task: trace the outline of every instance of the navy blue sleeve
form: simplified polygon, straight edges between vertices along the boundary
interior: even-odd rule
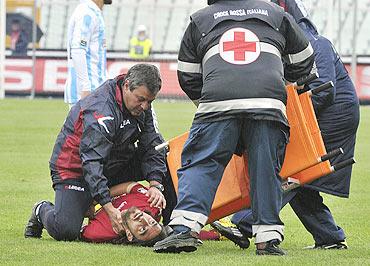
[[[289,14],[285,13],[280,30],[286,40],[286,45],[284,50],[282,54],[285,65],[284,74],[285,77],[288,81],[293,82],[297,81],[299,78],[304,77],[310,74],[314,60],[313,49],[310,43],[302,30],[294,20]]]
[[[199,100],[201,96],[201,92],[203,83],[201,69],[202,58],[198,55],[196,49],[197,45],[196,42],[201,38],[200,32],[192,21],[188,26],[184,34],[182,39],[178,56],[178,71],[177,71],[179,83],[182,89],[187,95],[191,100]]]
[[[154,147],[162,143],[163,143],[163,139],[159,132],[155,113],[154,109],[150,109],[145,112],[145,120],[143,128],[141,128],[141,135],[139,141],[139,151],[142,156],[141,165],[141,169],[144,176],[147,181],[157,181],[162,183],[164,178],[166,174],[167,169],[165,161],[165,151],[156,151]]]
[[[327,82],[332,81],[335,86],[331,89],[325,90],[318,93],[312,95],[312,100],[313,104],[316,114],[320,114],[320,111],[333,104],[335,100],[336,88],[336,77],[335,66],[336,54],[329,40],[321,36],[318,37],[318,38],[311,40],[312,45],[314,49],[315,61],[316,68],[319,75],[319,78],[309,84],[310,89],[317,87]]]
[[[110,152],[113,145],[112,140],[115,133],[115,120],[114,116],[106,112],[104,113],[100,113],[94,110],[85,110],[83,113],[83,129],[80,146],[80,155],[82,163],[83,175],[84,179],[87,183],[92,197],[101,205],[103,205],[111,201],[109,189],[107,183],[107,179],[103,173],[103,165]]]

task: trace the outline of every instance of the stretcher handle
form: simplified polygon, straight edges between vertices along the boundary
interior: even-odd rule
[[[333,150],[328,153],[324,155],[319,158],[319,162],[322,162],[330,159],[336,156],[344,153],[342,148],[338,148],[338,149]]]
[[[320,92],[334,87],[334,85],[332,81],[330,81],[328,82],[323,84],[311,90],[308,86],[304,87],[303,89],[297,90],[297,92],[299,95],[308,91],[311,96],[314,93],[318,93]]]
[[[310,74],[297,80],[296,83],[297,86],[301,86],[309,83],[318,78],[319,76],[317,72]]]
[[[169,142],[167,141],[165,142],[160,144],[156,146],[155,145],[155,150],[158,151],[162,151],[162,150],[167,148],[169,146]]]
[[[306,86],[302,89],[297,90],[298,95],[299,95],[311,90],[309,86]],[[313,93],[309,94],[312,95],[312,94]]]
[[[328,82],[323,84],[315,88],[310,91],[311,95],[314,93],[318,93],[325,90],[330,89],[334,87],[334,85],[332,81],[330,81]]]
[[[345,160],[336,164],[336,165],[331,166],[332,171],[336,171],[343,168],[353,164],[357,162],[356,161],[354,158],[350,158],[350,159]]]

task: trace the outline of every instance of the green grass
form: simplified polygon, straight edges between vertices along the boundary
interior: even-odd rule
[[[195,253],[175,255],[154,254],[150,248],[144,248],[73,242],[56,242],[45,232],[42,240],[23,239],[24,226],[29,216],[33,203],[41,199],[53,200],[53,192],[49,175],[48,162],[56,136],[65,118],[67,107],[61,100],[47,100],[7,99],[0,101],[0,200],[1,204],[0,221],[0,264],[45,265],[59,264],[64,265],[193,265],[240,265],[244,264],[271,265],[289,264],[294,265],[370,265],[370,183],[368,179],[370,175],[370,107],[362,107],[360,128],[358,133],[356,155],[357,161],[353,173],[350,200],[325,195],[325,201],[332,211],[338,224],[345,229],[350,249],[343,251],[315,251],[301,250],[304,246],[313,244],[313,240],[300,223],[288,206],[284,209],[281,216],[285,223],[285,240],[281,245],[290,253],[285,257],[258,257],[254,255],[254,248],[242,251],[228,241],[214,242],[207,242]],[[169,139],[186,131],[190,126],[194,108],[190,102],[169,102],[157,101],[155,105],[160,124],[160,128],[165,138]]]

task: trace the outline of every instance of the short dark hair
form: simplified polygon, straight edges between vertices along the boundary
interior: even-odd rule
[[[158,68],[156,66],[149,64],[136,64],[128,70],[128,72],[125,78],[125,80],[129,80],[129,87],[130,91],[132,91],[138,87],[141,86],[146,86],[150,92],[154,95],[158,93],[161,88],[162,82]]]
[[[129,242],[133,245],[146,247],[150,247],[154,246],[155,243],[162,240],[168,236],[168,234],[166,229],[164,226],[160,225],[161,227],[161,232],[157,236],[152,239],[148,240],[140,240],[133,236],[133,238],[131,242]]]
[[[113,244],[130,245],[146,247],[150,247],[154,246],[155,243],[162,240],[168,236],[168,229],[165,227],[161,225],[160,225],[162,229],[160,233],[155,238],[148,240],[140,240],[133,236],[133,239],[130,241],[128,240],[126,235],[122,236],[122,235],[110,241],[109,242]]]

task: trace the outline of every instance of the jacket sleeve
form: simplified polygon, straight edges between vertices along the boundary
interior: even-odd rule
[[[92,197],[101,205],[103,205],[111,201],[107,180],[103,173],[103,165],[108,156],[113,145],[112,141],[115,130],[115,119],[113,115],[105,114],[101,114],[93,110],[85,110],[83,113],[83,129],[80,146],[80,155],[82,163],[83,175],[84,179],[87,183]]]
[[[285,63],[285,67],[284,71],[285,79],[291,82],[296,82],[299,78],[309,75],[312,68],[314,61],[313,49],[310,43],[305,36],[303,32],[298,25],[291,16],[287,13],[285,13],[280,30],[284,37],[285,35],[286,43],[285,48],[282,55]]]
[[[200,99],[203,82],[202,79],[202,72],[201,65],[202,59],[197,53],[197,43],[200,39],[201,35],[199,31],[192,21],[188,26],[185,32],[181,42],[178,58],[178,71],[177,69],[178,79],[179,83],[182,89],[192,101],[196,101]]]
[[[160,152],[155,150],[155,146],[163,143],[163,138],[159,132],[155,113],[153,108],[145,111],[145,119],[143,128],[141,128],[141,135],[139,141],[138,148],[141,155],[141,169],[143,174],[147,181],[152,181],[154,180],[162,183],[167,171],[165,160],[165,151]]]
[[[330,41],[325,38],[320,36],[315,40],[311,41],[314,49],[316,70],[320,77],[308,85],[312,89],[321,85],[327,82],[332,81],[335,86],[331,89],[325,90],[318,93],[312,95],[312,100],[313,104],[316,114],[319,114],[319,112],[328,106],[332,105],[335,101],[336,87],[335,61],[337,57],[336,53],[331,44]]]

